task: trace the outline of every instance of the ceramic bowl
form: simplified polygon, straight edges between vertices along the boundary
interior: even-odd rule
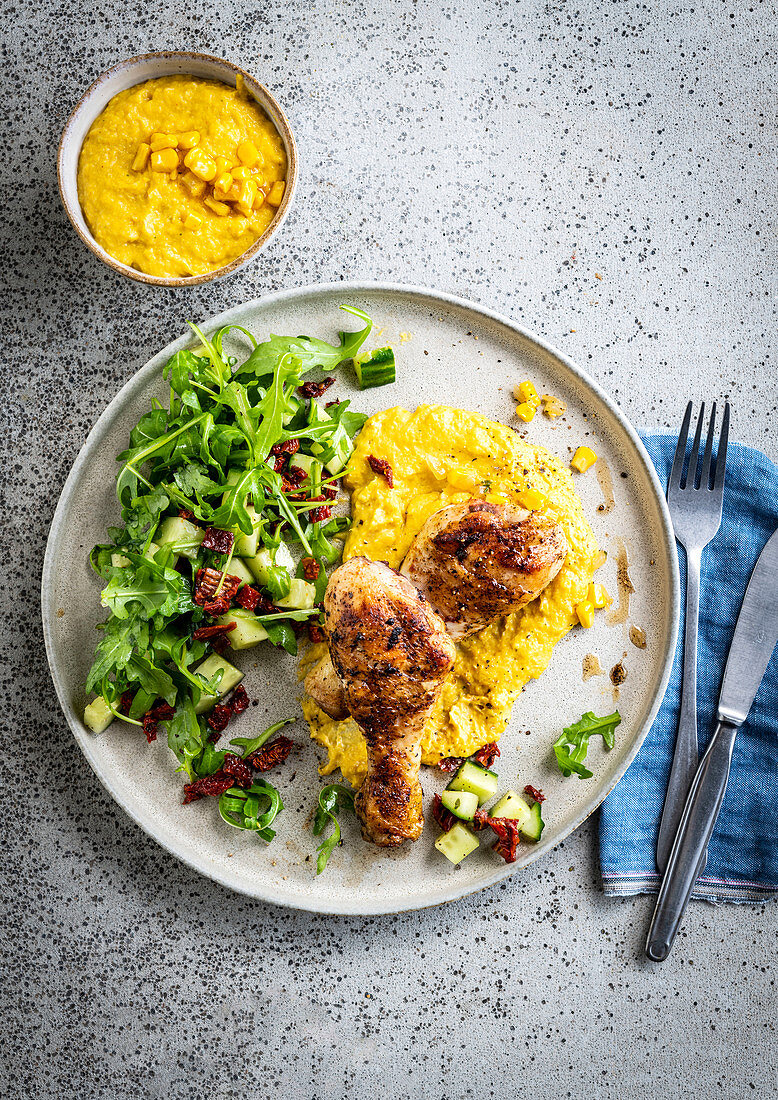
[[[98,77],[77,103],[64,128],[58,151],[58,179],[61,198],[69,219],[81,239],[98,258],[115,271],[136,281],[158,286],[175,287],[200,284],[230,275],[255,258],[282,225],[292,204],[297,178],[297,153],[294,137],[280,105],[266,88],[238,66],[217,57],[198,53],[165,51],[137,56],[116,65]],[[196,276],[180,277],[161,277],[147,274],[121,262],[112,256],[96,241],[87,224],[78,198],[77,171],[82,144],[92,124],[115,95],[135,85],[152,79],[181,74],[219,81],[234,87],[238,75],[242,76],[248,91],[271,120],[281,137],[286,151],[288,167],[284,196],[273,220],[261,236],[244,252],[227,264],[211,272]]]

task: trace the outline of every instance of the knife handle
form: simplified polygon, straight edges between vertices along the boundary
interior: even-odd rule
[[[710,743],[694,777],[661,885],[647,939],[646,954],[652,961],[664,961],[669,954],[696,880],[704,863],[708,846],[724,797],[737,727],[725,722],[719,721]]]

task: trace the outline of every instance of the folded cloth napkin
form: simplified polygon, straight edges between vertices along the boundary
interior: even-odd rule
[[[714,902],[759,902],[778,895],[778,650],[771,660],[745,725],[738,731],[725,799],[708,850],[707,865],[691,896]],[[720,530],[703,553],[698,648],[698,735],[701,755],[711,736],[724,666],[747,583],[764,544],[778,527],[778,467],[759,451],[731,443],[728,449],[722,524]],[[657,717],[636,759],[601,808],[599,832],[602,880],[606,894],[623,896],[658,891],[659,882],[654,853],[676,735],[680,703],[684,618],[685,556],[680,550],[682,606],[679,640],[668,689]],[[660,482],[666,486],[677,440],[674,435],[643,435],[644,443],[656,467]]]

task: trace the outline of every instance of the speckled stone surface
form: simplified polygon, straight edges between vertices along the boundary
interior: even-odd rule
[[[565,349],[610,390],[637,426],[675,426],[687,394],[731,398],[738,437],[778,457],[774,428],[778,391],[772,351],[775,252],[766,228],[775,158],[769,5],[590,3],[329,3],[209,3],[79,4],[6,5],[3,116],[6,195],[0,231],[7,260],[2,343],[5,441],[2,484],[4,752],[0,758],[5,858],[2,871],[2,1094],[11,1098],[307,1098],[494,1097],[577,1098],[775,1095],[778,1065],[775,1025],[776,908],[693,906],[669,963],[655,967],[641,959],[650,900],[608,900],[599,888],[593,823],[513,881],[443,909],[376,919],[325,918],[280,910],[234,896],[175,862],[129,822],[103,791],[82,759],[53,698],[42,647],[37,589],[47,528],[64,478],[92,422],[122,382],[185,325],[270,289],[344,277],[382,278],[433,285],[503,310]],[[253,266],[229,282],[193,291],[159,292],[123,280],[94,261],[69,227],[57,199],[53,152],[69,108],[96,73],[130,54],[169,47],[203,49],[242,63],[276,92],[297,134],[302,162],[297,204],[283,232]]]

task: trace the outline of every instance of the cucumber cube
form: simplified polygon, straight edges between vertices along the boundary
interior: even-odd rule
[[[156,535],[160,545],[173,544],[175,551],[190,559],[195,558],[206,533],[202,528],[181,517],[168,517],[160,527]]]
[[[243,532],[239,529],[235,529],[235,539],[234,552],[235,556],[245,558],[252,558],[257,552],[257,548],[261,521],[252,505],[246,505],[246,510],[251,519],[252,525],[252,533],[248,535]]]
[[[312,455],[298,453],[292,456],[290,464],[291,465],[303,470],[309,479],[311,476],[311,471],[314,466],[321,466],[320,461]]]
[[[541,805],[538,801],[531,806],[529,821],[525,824],[520,825],[520,832],[523,838],[534,843],[539,840],[545,825],[541,816]]]
[[[476,794],[462,791],[445,790],[441,796],[442,805],[458,818],[467,821],[472,821],[478,805],[478,798]]]
[[[122,568],[130,565],[131,563],[129,558],[122,554],[115,552],[111,554],[111,563],[113,567]]]
[[[199,664],[192,672],[203,677],[210,682],[220,670],[222,674],[218,693],[214,695],[203,693],[195,707],[196,714],[201,714],[210,710],[220,698],[224,696],[240,683],[243,678],[243,674],[221,655],[213,654]]]
[[[102,733],[111,723],[114,719],[114,716],[105,700],[102,696],[99,696],[86,706],[84,713],[84,723],[86,727],[96,734]]]
[[[276,601],[276,606],[291,609],[309,609],[315,606],[316,588],[313,583],[297,578],[292,578],[288,595]]]
[[[530,807],[526,800],[510,789],[496,804],[490,811],[490,816],[506,818],[518,821],[520,830],[525,822],[529,822],[531,813]]]
[[[275,562],[269,549],[265,548],[260,549],[257,553],[246,560],[246,564],[256,580],[261,585],[266,585],[268,578],[268,571],[273,565],[284,568],[293,574],[296,568],[294,560],[286,544],[282,542],[275,552]]]
[[[435,843],[435,848],[454,864],[458,864],[468,855],[479,847],[479,840],[475,833],[462,823],[457,823],[449,830],[440,836]]]
[[[267,639],[268,635],[263,625],[258,622],[253,612],[240,608],[229,611],[215,619],[216,623],[221,624],[236,623],[236,627],[226,635],[232,649],[239,650],[250,648]]]
[[[479,805],[483,804],[495,794],[498,782],[497,773],[466,760],[458,770],[454,778],[448,785],[448,790],[472,792],[478,796]]]
[[[232,557],[227,571],[230,575],[238,577],[243,584],[253,585],[255,580],[253,575],[244,561],[240,558]]]

